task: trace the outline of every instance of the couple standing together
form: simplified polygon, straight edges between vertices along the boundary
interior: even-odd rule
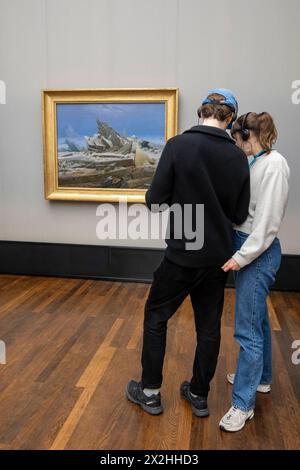
[[[272,379],[272,361],[271,334],[267,304],[267,297],[281,263],[281,246],[277,236],[286,208],[289,189],[289,168],[285,158],[272,147],[278,135],[271,114],[250,112],[238,117],[238,103],[231,91],[223,88],[210,91],[197,111],[203,122],[168,140],[164,148],[151,185],[146,194],[146,204],[150,210],[164,203],[168,205],[179,204],[184,212],[185,205],[192,206],[191,215],[195,229],[196,204],[204,204],[204,243],[201,249],[186,249],[187,240],[183,234],[180,240],[174,237],[174,220],[170,217],[170,234],[166,240],[167,247],[162,261],[153,274],[153,280],[145,306],[142,359],[142,376],[139,382],[132,380],[127,384],[126,397],[152,415],[160,414],[163,410],[160,391],[167,334],[167,322],[189,294],[191,299],[195,320],[197,342],[191,380],[182,383],[180,389],[181,396],[190,403],[193,413],[199,417],[209,416],[207,401],[211,381],[215,373],[220,345],[221,316],[223,308],[225,283],[230,269],[234,272],[236,293],[235,316],[235,337],[240,347],[236,371],[227,375],[227,380],[233,385],[231,406],[220,422],[221,429],[232,432],[241,430],[254,415],[256,392],[270,392]],[[231,129],[231,138],[225,129]]]

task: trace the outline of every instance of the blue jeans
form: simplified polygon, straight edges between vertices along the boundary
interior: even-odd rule
[[[235,311],[235,330],[234,337],[239,344],[240,348],[232,396],[232,406],[247,411],[254,408],[257,388],[259,384],[270,384],[272,380],[272,353],[271,332],[267,304],[267,297],[281,263],[281,248],[279,239],[275,238],[270,247],[251,263],[235,273],[236,300]],[[249,235],[239,231],[234,231],[234,251],[239,250]]]

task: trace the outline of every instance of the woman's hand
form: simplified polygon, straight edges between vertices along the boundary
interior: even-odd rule
[[[230,271],[228,270],[239,271],[240,269],[240,267],[238,263],[232,258],[230,258],[222,267],[222,268],[224,271],[225,272]]]

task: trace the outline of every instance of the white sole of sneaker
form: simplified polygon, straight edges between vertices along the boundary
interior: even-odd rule
[[[220,429],[226,432],[237,432],[243,429],[247,422],[253,419],[254,415],[254,411],[253,410],[251,414],[247,419],[241,426],[234,428],[226,428],[226,426],[227,425],[223,424],[222,419],[219,424]]]

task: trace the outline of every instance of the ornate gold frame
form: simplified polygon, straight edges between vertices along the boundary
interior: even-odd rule
[[[58,186],[57,163],[57,138],[56,115],[56,103],[63,103],[124,102],[165,102],[166,112],[165,136],[166,140],[177,134],[178,116],[178,88],[147,88],[143,89],[135,88],[123,88],[121,89],[105,88],[103,89],[45,90],[42,91],[43,134],[44,146],[44,168],[45,198],[51,200],[96,201],[117,202],[122,199],[128,202],[145,202],[145,189],[129,189],[107,188],[103,189],[87,188],[61,188]]]

